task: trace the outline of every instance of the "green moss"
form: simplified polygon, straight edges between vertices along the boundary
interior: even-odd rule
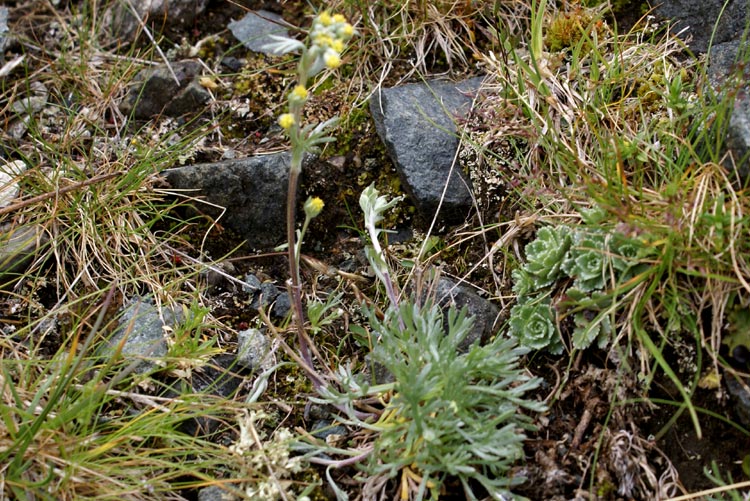
[[[592,38],[594,30],[599,35],[603,29],[603,25],[598,22],[590,10],[589,10],[580,7],[570,12],[560,12],[556,14],[549,26],[545,39],[545,43],[549,51],[553,52],[557,52],[574,47],[578,44],[585,38]]]

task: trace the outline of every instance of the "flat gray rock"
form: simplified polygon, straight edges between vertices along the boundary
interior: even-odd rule
[[[463,115],[468,112],[472,101],[472,94],[477,91],[482,81],[481,76],[457,84],[444,81],[410,84],[383,90],[370,99],[370,109],[378,132],[401,178],[404,188],[411,198],[424,222],[430,222],[439,208],[438,221],[442,224],[454,225],[463,223],[472,209],[472,196],[469,188],[470,183],[457,164],[451,169],[459,143],[454,117]],[[445,195],[441,205],[444,189]]]
[[[265,10],[248,12],[242,19],[230,22],[227,26],[236,39],[240,41],[244,46],[253,51],[269,54],[273,54],[273,52],[265,49],[266,45],[276,41],[268,35],[274,35],[289,38],[287,30],[284,27],[286,24],[281,16]]]
[[[169,169],[164,172],[167,180],[175,190],[185,190],[185,195],[204,199],[213,205],[194,203],[201,212],[219,219],[220,223],[238,233],[252,249],[270,249],[286,240],[286,216],[285,211],[290,155],[286,152],[269,155],[257,156],[214,163],[199,164]],[[225,212],[218,207],[226,208]]]
[[[458,310],[466,307],[468,316],[474,316],[473,329],[458,347],[462,350],[466,350],[475,342],[486,342],[497,330],[496,324],[499,314],[498,307],[486,299],[478,295],[473,288],[465,284],[459,284],[445,277],[441,277],[438,282],[436,292],[438,302],[444,310],[444,323],[447,333],[448,317],[447,308],[452,307]]]
[[[153,31],[160,32],[161,30],[192,26],[205,11],[209,0],[139,0],[130,2],[113,2],[103,15],[104,27],[111,35],[122,39],[131,40],[141,31],[143,23]]]
[[[210,98],[210,94],[197,81],[202,68],[199,62],[191,60],[185,60],[169,64],[170,68],[164,65],[154,68],[148,68],[140,71],[134,80],[134,84],[119,107],[122,113],[143,120],[162,114],[174,117],[199,110]]]
[[[160,313],[156,306],[137,297],[133,302],[125,306],[119,320],[118,326],[103,351],[103,356],[113,357],[121,347],[120,355],[125,361],[142,359],[136,370],[139,373],[146,373],[158,367],[157,360],[164,357],[167,353],[164,327],[173,325],[177,320],[171,310],[165,309]]]
[[[748,165],[748,156],[750,156],[750,84],[748,78],[750,78],[746,70],[744,78],[745,84],[741,91],[734,94],[734,106],[728,125],[725,148],[731,155],[734,162],[726,162],[725,166],[729,169],[736,168],[741,183],[746,184],[750,175],[750,165]],[[740,45],[739,41],[717,44],[711,49],[709,63],[709,76],[711,83],[718,92],[725,92],[722,88],[727,77],[735,73],[738,68],[736,60]],[[731,88],[726,91],[735,92]]]
[[[713,45],[733,40],[739,40],[748,19],[748,0],[729,0],[724,8],[725,0],[662,0],[654,3],[656,14],[661,17],[675,21],[671,32],[679,32],[685,28],[688,28],[681,36],[682,38],[691,37],[689,44],[692,51],[696,53],[705,53],[708,49],[714,27],[716,24],[716,30]]]
[[[42,227],[32,225],[18,227],[13,229],[5,229],[5,233],[0,233],[0,271],[1,283],[6,284],[7,274],[15,275],[24,271],[36,254],[39,248],[47,242],[47,236]]]

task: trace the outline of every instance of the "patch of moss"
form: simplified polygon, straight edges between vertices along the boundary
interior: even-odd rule
[[[603,34],[603,23],[597,20],[591,10],[579,7],[570,12],[560,12],[556,14],[549,26],[547,32],[545,39],[545,43],[548,49],[552,52],[558,52],[566,49],[575,47],[585,38],[593,38],[594,31],[597,34]]]

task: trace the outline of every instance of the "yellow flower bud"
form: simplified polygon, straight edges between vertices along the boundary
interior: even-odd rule
[[[321,35],[317,35],[314,39],[314,44],[319,46],[322,47],[329,47],[333,44],[333,40],[330,35],[323,34],[319,34]]]
[[[290,100],[301,101],[306,100],[309,94],[307,89],[302,85],[296,85],[290,94]]]
[[[311,197],[307,199],[304,205],[304,209],[306,216],[310,219],[314,218],[319,215],[324,207],[324,203],[322,199],[318,197]]]
[[[318,16],[318,21],[324,26],[328,26],[332,24],[333,23],[333,19],[327,11],[322,11]]]
[[[354,35],[354,29],[352,25],[348,23],[345,23],[344,25],[339,28],[339,33],[343,36],[348,38]]]
[[[340,39],[336,39],[332,41],[331,46],[332,49],[337,52],[340,53],[344,50],[344,42]]]
[[[341,65],[341,61],[340,57],[337,52],[331,51],[327,51],[324,57],[324,61],[326,66],[331,69],[336,69]]]
[[[341,23],[346,22],[346,18],[341,14],[334,14],[332,18],[333,22],[337,23]]]
[[[278,123],[283,129],[288,130],[295,124],[295,120],[294,116],[290,113],[285,113],[279,116]]]

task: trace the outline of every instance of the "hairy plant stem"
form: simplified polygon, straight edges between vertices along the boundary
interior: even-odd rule
[[[298,348],[301,358],[306,363],[302,366],[316,390],[321,387],[323,383],[321,378],[313,368],[311,352],[304,326],[305,321],[301,295],[301,282],[299,270],[299,255],[295,232],[296,214],[296,197],[304,152],[301,147],[294,145],[292,152],[292,158],[289,178],[287,200],[287,235],[290,278],[288,285],[296,327],[298,342]]]
[[[310,349],[304,337],[304,322],[303,311],[301,301],[301,288],[298,263],[297,259],[295,229],[296,205],[296,194],[299,178],[299,174],[297,170],[292,168],[289,175],[289,179],[287,203],[287,228],[288,256],[290,275],[290,286],[295,320],[298,336],[299,349],[303,358],[307,364],[311,364]]]

